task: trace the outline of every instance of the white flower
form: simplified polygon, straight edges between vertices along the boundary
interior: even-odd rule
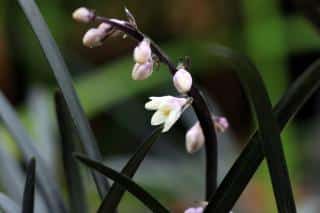
[[[151,101],[150,101],[145,104],[145,108],[148,110],[156,110],[156,111],[152,117],[151,121],[151,125],[155,125],[153,126],[164,124],[164,126],[162,132],[167,132],[174,124],[180,117],[183,112],[191,103],[192,99],[188,98],[178,98],[171,96],[165,96],[161,97],[150,97]]]
[[[134,50],[134,59],[136,63],[143,64],[147,63],[151,58],[152,60],[152,53],[150,45],[150,40],[145,38],[139,44]]]
[[[174,75],[173,80],[174,85],[178,92],[182,93],[186,93],[189,92],[192,86],[192,78],[190,73],[184,68],[180,68]]]
[[[149,61],[143,64],[136,63],[134,66],[132,73],[132,79],[135,80],[144,80],[146,79],[152,74],[153,70],[153,61]]]
[[[92,48],[95,47],[101,46],[102,44],[103,39],[105,39],[107,35],[107,34],[104,29],[100,28],[90,28],[85,34],[83,38],[83,42],[84,46]]]
[[[202,129],[199,122],[197,122],[193,127],[188,130],[185,137],[186,143],[186,150],[191,154],[197,152],[203,145],[205,141],[205,139],[203,134]]]
[[[90,10],[84,7],[79,7],[81,8],[76,9],[73,13],[72,15],[73,19],[79,22],[83,23],[87,23],[91,22],[94,18],[95,14]]]

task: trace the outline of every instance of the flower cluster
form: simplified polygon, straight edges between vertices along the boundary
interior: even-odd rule
[[[148,110],[155,110],[155,112],[151,119],[151,125],[163,125],[162,132],[167,132],[176,122],[181,116],[185,109],[189,107],[192,102],[192,98],[188,97],[188,93],[192,88],[193,81],[192,77],[184,63],[180,63],[176,68],[172,81],[175,88],[180,93],[182,97],[165,96],[159,97],[150,97],[150,101],[145,104],[145,108]],[[113,25],[119,25],[125,28],[128,27],[131,29],[138,31],[135,19],[128,9],[125,9],[129,21],[125,21],[116,19],[106,19],[109,21],[103,21],[98,27],[89,29],[83,37],[83,45],[91,48],[101,46],[106,38],[112,35],[119,35],[119,29]],[[152,75],[154,66],[158,61],[157,55],[153,54],[153,44],[151,39],[144,37],[135,48],[133,52],[133,58],[135,63],[131,75],[133,80],[144,80],[148,78]],[[200,125],[198,121],[186,134],[186,148],[189,153],[193,153],[200,149],[204,145],[205,139]],[[76,10],[75,10],[72,16],[77,21],[83,23],[90,23],[98,19],[94,11],[82,7]],[[213,121],[217,131],[224,132],[227,127],[228,129],[228,123],[226,119],[221,117],[213,117]]]

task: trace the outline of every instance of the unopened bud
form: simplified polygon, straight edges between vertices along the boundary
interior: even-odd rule
[[[152,53],[150,45],[150,40],[145,38],[139,44],[134,50],[134,59],[136,63],[143,64],[147,63],[147,61],[151,59]]]
[[[85,34],[83,38],[83,42],[84,46],[92,48],[95,47],[101,46],[102,44],[102,42],[105,38],[107,34],[106,33],[104,30],[96,28],[91,28],[93,29],[89,29]]]
[[[191,129],[190,128],[186,134],[186,149],[190,154],[197,152],[203,145],[205,141],[205,139],[200,125],[198,121]]]
[[[229,125],[228,120],[224,117],[213,117],[214,124],[217,131],[222,133],[226,131],[229,127]]]
[[[153,70],[153,62],[151,61],[149,61],[143,64],[136,63],[134,66],[132,73],[132,79],[135,80],[144,80],[146,79],[152,74]]]
[[[101,23],[98,27],[98,29],[104,31],[105,33],[105,34],[104,38],[108,37],[114,33],[115,31],[114,29],[110,24],[106,23]]]
[[[189,92],[192,86],[192,77],[190,73],[186,70],[184,68],[180,68],[174,75],[173,80],[174,85],[178,92],[182,93],[186,93]]]
[[[93,21],[93,20],[95,16],[94,12],[84,7],[83,7],[76,9],[73,13],[72,15],[73,19],[79,22],[84,23],[88,23],[92,21]]]

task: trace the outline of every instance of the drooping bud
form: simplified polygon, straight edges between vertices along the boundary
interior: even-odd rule
[[[98,27],[98,29],[104,31],[105,33],[104,40],[107,36],[108,37],[115,32],[115,31],[112,25],[102,22],[104,23],[101,23]]]
[[[182,93],[186,93],[189,92],[192,86],[192,77],[190,73],[184,68],[180,68],[175,74],[173,78],[173,81],[174,85],[178,92]]]
[[[95,47],[101,46],[103,41],[107,35],[105,31],[101,29],[95,28],[90,28],[85,34],[83,38],[83,42],[84,46],[92,48]]]
[[[217,131],[221,133],[225,132],[229,127],[229,125],[228,120],[224,117],[213,117],[214,124]]]
[[[200,125],[198,121],[192,128],[190,128],[186,134],[185,138],[186,142],[186,149],[188,153],[192,154],[198,151],[203,145],[205,141],[201,126]]]
[[[84,7],[79,7],[81,8],[76,9],[73,13],[72,15],[73,19],[79,22],[84,23],[88,23],[92,21],[93,21],[94,17],[95,17],[95,13],[92,11]]]
[[[152,57],[152,53],[150,45],[150,40],[145,38],[139,44],[134,50],[134,59],[136,63],[143,64],[147,63]]]
[[[143,64],[136,63],[134,66],[132,73],[132,79],[135,80],[144,80],[146,79],[152,74],[153,70],[153,62],[151,61],[149,61]]]

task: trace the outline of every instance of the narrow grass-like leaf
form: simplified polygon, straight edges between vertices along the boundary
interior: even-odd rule
[[[74,133],[74,126],[63,97],[60,91],[56,91],[55,96],[55,104],[60,133],[61,133],[61,142],[63,162],[69,196],[70,208],[71,212],[84,213],[88,212],[87,204],[85,197],[85,192],[81,176],[80,169],[77,163],[71,154],[76,151],[75,148],[76,135]]]
[[[255,131],[249,142],[244,149],[218,188],[216,193],[211,198],[206,211],[209,212],[226,212],[232,208],[236,202],[263,160],[264,156],[259,144],[259,139],[256,131]],[[319,59],[311,65],[290,87],[276,106],[274,110],[280,129],[282,130],[292,117],[293,118],[299,110],[306,102],[320,87],[320,59]]]
[[[19,213],[21,212],[20,208],[17,203],[16,203],[10,198],[5,195],[6,194],[0,193],[0,210],[3,210],[4,212],[13,213]]]
[[[266,157],[272,183],[277,206],[279,212],[296,212],[296,210],[287,167],[281,142],[280,133],[276,120],[272,111],[272,106],[262,80],[255,66],[245,57],[227,48],[220,46],[216,46],[210,50],[215,55],[222,57],[228,62],[231,62],[231,66],[233,67],[237,74],[243,87],[250,104],[255,117],[258,128],[259,145],[261,149]],[[221,211],[213,211],[217,213]]]
[[[84,156],[77,154],[76,153],[75,157],[90,168],[95,170],[101,173],[116,182],[121,185],[149,208],[152,212],[159,213],[168,213],[169,211],[157,200],[147,192],[144,189],[134,182],[129,178],[106,166],[96,161],[91,160]]]
[[[24,191],[23,197],[22,212],[23,213],[33,213],[34,211],[35,190],[35,179],[36,163],[35,158],[32,158],[29,163],[27,169],[27,173]]]
[[[22,153],[23,157],[26,162],[32,157],[34,156],[38,162],[37,177],[37,181],[39,184],[39,188],[49,208],[55,211],[60,212],[65,212],[65,208],[63,203],[62,198],[59,192],[58,186],[51,172],[45,164],[41,157],[34,146],[32,140],[23,126],[19,120],[15,112],[2,92],[0,90],[0,117],[6,127],[14,139]]]
[[[147,154],[150,150],[153,145],[158,139],[160,137],[161,131],[162,128],[157,128],[138,148],[137,150],[124,167],[121,172],[121,174],[125,175],[132,178],[134,175]],[[98,213],[110,212],[111,213],[115,211],[120,202],[122,197],[125,192],[125,191],[121,185],[117,183],[113,183],[113,184],[108,193],[102,202],[102,203],[99,208]]]
[[[23,193],[24,183],[23,183],[25,178],[22,170],[20,166],[18,161],[11,156],[6,149],[0,147],[0,172],[1,186],[8,196],[12,198],[15,202],[21,202]]]
[[[34,1],[35,0],[18,0],[19,3],[31,25],[33,30],[37,37],[40,42],[42,48],[51,67],[60,89],[66,101],[69,111],[74,122],[76,127],[77,133],[83,146],[86,153],[92,158],[98,160],[103,159],[99,150],[93,134],[88,121],[80,104],[79,99],[77,95],[73,86],[72,80],[69,72],[61,54],[40,12],[38,7]],[[97,174],[93,173],[94,179],[98,190],[101,197],[106,194],[109,185],[106,179],[103,178]]]

